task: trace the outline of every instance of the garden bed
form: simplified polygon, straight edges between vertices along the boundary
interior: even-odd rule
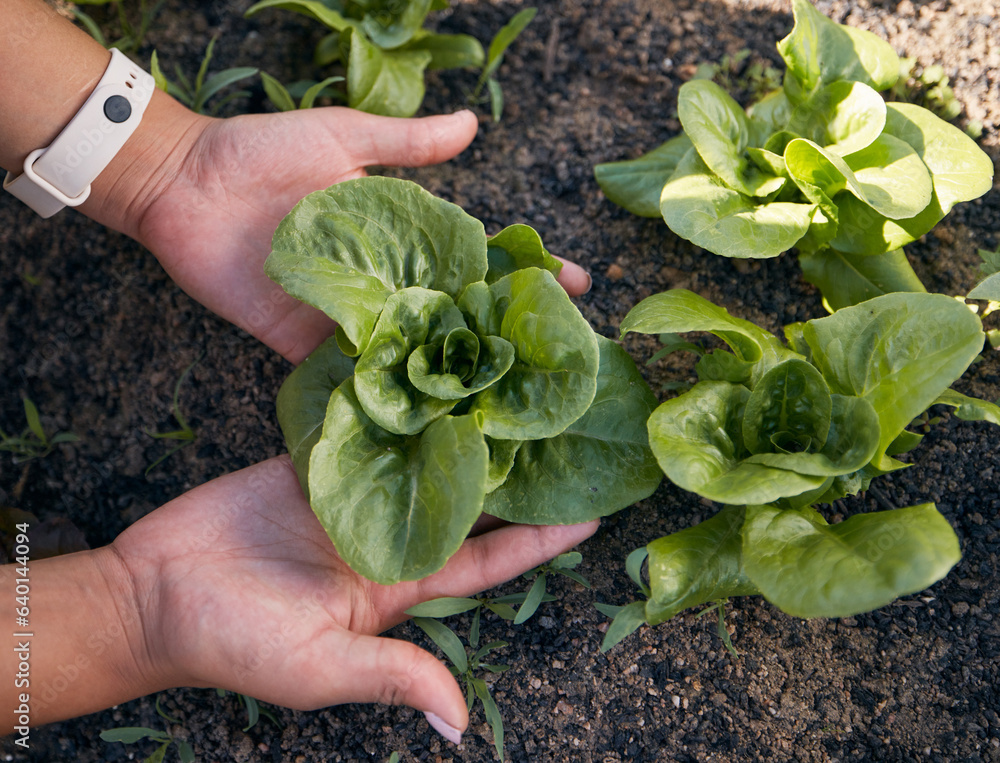
[[[488,617],[483,637],[511,642],[499,659],[512,667],[491,684],[505,724],[507,758],[513,761],[1000,760],[1000,428],[960,421],[942,410],[907,469],[882,478],[876,490],[846,501],[851,513],[933,501],[959,534],[964,558],[942,582],[875,612],[837,620],[797,621],[758,598],[731,601],[726,617],[739,657],[731,657],[716,634],[715,619],[688,612],[657,628],[644,627],[605,656],[598,650],[607,622],[592,602],[624,603],[636,598],[623,561],[636,546],[709,517],[717,508],[665,482],[650,499],[604,521],[600,532],[580,548],[592,592],[561,578],[549,587],[559,597],[524,626]],[[284,451],[274,412],[275,394],[291,367],[275,353],[205,310],[170,282],[151,255],[133,242],[70,211],[46,222],[5,194],[0,199],[0,373],[0,428],[22,427],[21,392],[32,397],[50,428],[75,432],[82,440],[22,466],[0,457],[0,503],[74,522],[92,547],[107,543],[133,521],[194,486]],[[445,166],[387,173],[412,179],[484,221],[489,234],[520,221],[538,230],[549,249],[590,269],[594,288],[575,302],[597,332],[615,339],[624,314],[643,297],[678,286],[689,289],[770,330],[825,314],[817,291],[803,280],[794,257],[744,261],[717,258],[674,236],[661,221],[636,218],[603,198],[592,175],[593,164],[638,156],[679,132],[675,94],[697,66],[749,48],[748,60],[782,64],[773,44],[792,27],[788,4],[761,0],[541,0],[537,17],[509,52],[499,75],[507,100],[501,124],[484,119],[473,147]],[[163,709],[181,722],[169,730],[190,741],[200,761],[384,761],[395,750],[404,761],[493,761],[492,735],[478,709],[461,747],[448,745],[412,709],[350,704],[307,714],[273,707],[283,729],[264,719],[245,733],[246,713],[233,695],[221,699],[211,690],[180,689],[160,694]],[[891,2],[819,2],[833,19],[873,31],[922,65],[943,64],[968,118],[985,126],[979,143],[996,163],[1000,152],[1000,21],[995,4],[977,1]],[[219,33],[214,68],[252,64],[286,81],[314,75],[303,55],[320,36],[315,24],[280,11],[242,19],[247,3],[171,1],[148,36],[164,66],[195,70],[209,38]],[[927,288],[957,296],[977,282],[978,250],[1000,246],[1000,193],[959,206],[927,237],[906,250]],[[100,730],[120,726],[163,726],[150,697],[33,732],[28,756],[5,740],[5,760],[115,761],[141,757],[154,749],[100,741]],[[486,41],[522,4],[477,0],[435,16],[442,31],[470,33]],[[454,71],[431,75],[422,114],[462,108],[476,74]],[[683,357],[646,368],[656,340],[631,334],[626,343],[652,385],[692,380],[692,365]],[[171,445],[147,434],[176,428],[171,411],[174,386],[186,367],[200,358],[180,389],[180,407],[198,434],[195,442],[144,473]],[[955,387],[991,401],[1000,396],[1000,353],[988,352]],[[231,102],[228,113],[270,109],[257,79],[248,98]],[[390,635],[427,643],[418,628],[403,624]],[[527,583],[514,581],[501,592],[522,591]]]

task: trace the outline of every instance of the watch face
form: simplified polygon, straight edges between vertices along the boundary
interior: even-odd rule
[[[121,95],[112,95],[104,102],[103,109],[105,116],[111,121],[117,123],[121,123],[127,120],[131,114],[132,108],[128,99]]]

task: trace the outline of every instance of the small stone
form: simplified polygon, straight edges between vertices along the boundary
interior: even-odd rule
[[[951,611],[953,615],[960,616],[967,615],[970,609],[970,605],[966,602],[957,602],[952,606]]]
[[[697,72],[698,66],[692,63],[687,63],[676,67],[676,71],[681,80],[687,81],[691,80]]]
[[[607,278],[613,282],[619,282],[624,276],[624,270],[620,265],[613,263],[607,269],[606,274]]]

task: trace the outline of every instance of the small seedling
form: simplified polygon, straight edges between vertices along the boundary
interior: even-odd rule
[[[485,681],[476,676],[476,672],[482,670],[492,673],[501,673],[508,670],[509,666],[487,663],[482,661],[490,652],[508,646],[507,642],[499,641],[490,642],[477,650],[470,657],[460,639],[452,630],[437,620],[424,617],[415,617],[414,622],[444,653],[452,664],[451,673],[459,679],[466,691],[467,707],[471,710],[477,697],[481,703],[487,720],[494,734],[494,743],[500,762],[504,760],[503,744],[504,732],[502,717]]]
[[[444,597],[428,601],[406,610],[406,614],[416,617],[429,618],[442,618],[471,612],[471,621],[469,635],[469,644],[472,649],[477,648],[480,640],[481,616],[483,609],[489,610],[503,619],[512,622],[516,620],[518,613],[514,606],[523,606],[528,596],[527,591],[495,598],[466,598]],[[541,602],[553,601],[557,598],[544,592]]]
[[[213,37],[207,47],[198,72],[193,82],[182,71],[179,66],[175,67],[176,81],[169,81],[159,65],[157,51],[153,52],[150,64],[150,70],[157,87],[179,100],[197,113],[206,113],[206,105],[209,100],[225,88],[241,80],[254,76],[258,73],[258,69],[253,67],[233,67],[214,74],[206,79],[208,68],[212,58],[217,37]],[[242,90],[227,95],[215,104],[211,114],[216,114],[228,103],[234,99],[248,96],[250,92]]]
[[[591,585],[583,576],[576,572],[575,568],[582,562],[582,555],[578,552],[568,552],[526,573],[522,577],[527,580],[533,579],[533,584],[525,595],[525,599],[513,621],[513,625],[519,625],[525,622],[536,612],[539,605],[546,600],[546,592],[547,576],[551,573],[563,575],[589,589]]]
[[[343,77],[335,76],[326,78],[320,82],[310,82],[294,83],[286,88],[281,82],[267,73],[262,71],[260,75],[265,93],[272,104],[282,112],[312,108],[317,97],[323,96],[343,98],[343,94],[327,87],[334,83],[344,81]],[[297,86],[306,86],[305,90],[298,105],[296,105],[292,92],[298,90]]]
[[[712,80],[728,91],[745,91],[752,100],[757,100],[782,86],[782,72],[765,60],[754,60],[747,65],[746,61],[750,58],[751,52],[749,48],[743,48],[735,53],[723,56],[719,63],[705,63],[699,64],[693,79]]]
[[[145,727],[123,727],[105,730],[100,733],[100,738],[107,742],[121,742],[125,744],[134,744],[146,738],[161,744],[154,752],[144,759],[142,763],[162,763],[171,744],[176,745],[180,763],[193,763],[195,759],[194,751],[187,741],[173,736],[166,731]],[[181,722],[169,716],[161,709],[159,697],[155,704],[156,713],[170,723],[177,725]]]
[[[69,432],[59,432],[50,437],[46,432],[41,422],[41,418],[37,407],[31,399],[26,396],[22,399],[27,426],[20,435],[7,434],[0,428],[0,451],[13,453],[16,462],[22,462],[38,458],[43,458],[50,454],[57,445],[79,441],[79,436]]]
[[[503,92],[496,75],[508,48],[534,18],[538,9],[532,7],[520,11],[496,34],[489,46],[485,64],[476,87],[470,98],[473,102],[480,102],[484,86],[488,89],[492,115],[495,122],[500,122],[504,105]]]
[[[887,94],[890,100],[916,104],[924,107],[946,121],[954,121],[962,114],[962,106],[956,97],[942,66],[937,64],[921,68],[914,57],[900,57],[899,79]],[[965,128],[965,133],[975,140],[982,136],[983,123],[972,119]]]
[[[180,410],[179,401],[179,395],[182,384],[196,364],[200,361],[202,356],[200,356],[184,370],[174,387],[172,407],[172,413],[179,426],[176,430],[160,433],[154,433],[146,430],[146,434],[155,439],[176,440],[177,444],[167,452],[147,467],[145,474],[148,475],[150,471],[182,448],[194,442],[197,437],[196,433]]]
[[[601,646],[601,651],[606,652],[633,633],[641,626],[647,622],[646,613],[646,601],[651,595],[651,590],[642,578],[642,568],[648,556],[647,548],[643,547],[631,552],[626,559],[626,572],[645,598],[625,605],[612,605],[596,602],[595,607],[603,614],[613,619],[606,633]]]
[[[237,692],[236,695],[246,710],[248,719],[247,724],[242,730],[246,732],[256,726],[259,721],[260,715],[266,717],[280,729],[284,726],[274,713],[265,707],[261,707],[260,703],[253,697]],[[229,693],[226,690],[217,688],[215,691],[218,697],[223,698]]]
[[[739,654],[732,643],[731,638],[725,623],[725,606],[728,600],[726,599],[720,599],[695,616],[697,620],[713,611],[717,613],[717,633],[728,651],[734,658],[738,658]]]
[[[120,0],[75,0],[72,5],[72,14],[101,45],[107,48],[117,48],[123,52],[136,53],[143,44],[153,21],[163,5],[164,0],[159,0],[151,4],[146,0],[138,0],[136,12],[137,19],[134,23],[125,7],[126,3]],[[89,14],[80,9],[79,5],[98,6],[113,6],[117,14],[118,26],[118,38],[110,42],[102,31],[97,21]]]

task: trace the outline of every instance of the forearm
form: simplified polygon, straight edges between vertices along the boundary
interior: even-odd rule
[[[5,75],[0,87],[0,167],[19,174],[28,152],[49,145],[82,106],[109,65],[110,53],[84,32],[51,10],[40,0],[3,0],[4,23],[0,27],[0,69]],[[135,237],[145,208],[175,175],[190,148],[209,120],[190,111],[157,89],[136,131],[92,185],[91,196],[77,209],[100,222]]]
[[[89,713],[165,688],[170,682],[158,674],[147,651],[143,631],[141,605],[136,599],[127,571],[109,546],[100,549],[0,568],[0,622],[7,631],[11,647],[1,650],[0,693],[2,704],[0,734],[7,734],[19,726],[32,726]]]

